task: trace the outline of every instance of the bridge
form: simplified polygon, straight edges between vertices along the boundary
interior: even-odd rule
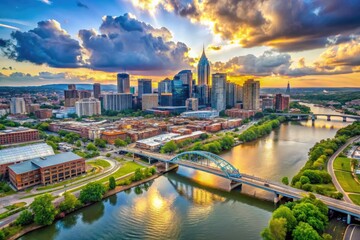
[[[308,192],[273,181],[242,173],[231,164],[217,155],[203,151],[190,151],[181,153],[177,155],[169,155],[157,153],[131,148],[121,148],[118,152],[129,153],[147,158],[150,164],[152,160],[163,162],[165,165],[165,171],[169,170],[169,164],[175,164],[216,175],[230,180],[230,190],[235,188],[244,184],[270,192],[274,193],[274,202],[277,203],[282,195],[291,199],[297,200],[308,194]],[[329,209],[346,214],[347,216],[347,222],[350,223],[352,217],[360,218],[360,206],[317,194],[313,194],[319,199],[325,203]]]
[[[360,121],[360,116],[355,115],[341,114],[315,114],[311,113],[307,114],[299,113],[271,113],[279,116],[284,116],[290,118],[294,118],[294,117],[300,120],[301,119],[305,117],[306,119],[311,118],[314,122],[317,118],[322,116],[327,117],[327,121],[331,121],[331,117],[338,117],[343,119],[343,122],[346,122],[348,118],[351,119],[353,119],[357,121]]]

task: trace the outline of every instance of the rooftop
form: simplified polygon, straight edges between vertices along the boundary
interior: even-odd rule
[[[11,133],[27,132],[30,131],[37,131],[37,130],[24,127],[12,128],[7,127],[5,130],[0,130],[0,135],[3,135]]]

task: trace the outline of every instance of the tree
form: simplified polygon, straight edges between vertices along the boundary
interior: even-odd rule
[[[76,141],[76,147],[81,147],[82,145],[80,140]]]
[[[96,138],[94,142],[97,147],[104,148],[106,147],[106,141],[102,139]]]
[[[32,213],[28,210],[23,210],[25,211],[22,211],[18,218],[17,218],[15,223],[18,225],[24,226],[33,223],[34,219],[34,217]]]
[[[306,176],[301,176],[300,179],[300,181],[302,185],[310,183],[310,179]]]
[[[115,140],[114,143],[115,146],[118,147],[126,146],[128,144],[123,140],[118,138],[118,139]]]
[[[297,221],[292,212],[289,208],[285,206],[281,206],[273,212],[272,218],[282,218],[286,219],[286,226],[287,232],[291,233],[291,232],[296,226],[297,225]]]
[[[49,140],[45,142],[52,147],[54,151],[58,150],[58,144],[52,141]]]
[[[171,140],[171,141],[168,142],[164,144],[165,145],[161,148],[161,152],[164,153],[172,153],[176,151],[178,147],[177,146],[175,142]]]
[[[5,235],[3,231],[4,230],[0,230],[0,240],[5,240]]]
[[[108,157],[111,157],[111,153],[108,153],[104,156]]]
[[[99,201],[102,199],[103,195],[105,192],[106,191],[104,186],[101,183],[91,182],[92,183],[88,183],[80,192],[80,196],[79,198],[82,203],[95,202]]]
[[[0,124],[0,130],[5,130],[7,128],[2,124]]]
[[[327,215],[326,215],[320,211],[318,207],[316,207],[313,203],[307,202],[302,202],[298,204],[297,204],[292,211],[294,215],[298,222],[303,222],[307,223],[318,232],[320,233],[324,231],[327,224],[328,219]]]
[[[116,181],[114,177],[112,175],[109,179],[109,188],[111,189],[115,189],[116,187]]]
[[[80,201],[74,196],[75,195],[69,192],[65,192],[64,196],[64,200],[60,203],[59,207],[60,211],[65,212],[69,212],[75,209],[81,205]]]
[[[138,167],[135,171],[134,178],[135,181],[139,181],[143,179],[144,177],[144,175],[141,169],[139,168]]]
[[[56,213],[56,210],[52,202],[53,198],[50,194],[44,194],[35,198],[33,202],[30,206],[34,214],[34,220],[36,224],[43,225],[50,225],[54,221]]]
[[[321,239],[320,235],[307,223],[301,222],[299,224],[294,230],[292,235],[294,240],[321,240]]]
[[[289,183],[289,181],[288,177],[283,177],[282,179],[282,183],[286,185],[290,184]]]
[[[98,150],[96,146],[92,143],[89,143],[86,148],[87,148],[88,151],[97,151]]]
[[[285,240],[286,234],[286,219],[284,218],[273,218],[270,220],[269,227],[267,228],[265,228],[261,235],[265,240]]]

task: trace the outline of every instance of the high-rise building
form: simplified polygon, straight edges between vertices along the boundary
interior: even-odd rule
[[[227,82],[226,85],[226,106],[229,107],[234,107],[236,102],[236,85],[233,83]]]
[[[210,64],[205,54],[205,51],[203,47],[203,50],[202,55],[200,59],[197,67],[198,73],[198,85],[206,85],[211,86],[210,77]]]
[[[243,108],[246,110],[258,110],[260,107],[259,95],[260,91],[260,83],[259,81],[255,81],[252,79],[250,79],[246,81],[243,86]]]
[[[264,97],[266,98],[262,98],[262,110],[269,109],[274,109],[274,98],[270,97]]]
[[[76,113],[79,117],[84,116],[90,116],[97,115],[101,115],[101,104],[99,100],[95,98],[85,98],[80,100],[75,103]]]
[[[172,106],[185,106],[185,102],[187,98],[189,89],[187,85],[183,85],[183,82],[179,79],[175,79],[171,81],[172,85],[171,84],[172,94],[172,99],[173,101]]]
[[[189,111],[196,111],[200,108],[198,108],[199,102],[198,98],[188,98],[186,101],[186,110]]]
[[[152,80],[150,79],[138,79],[138,98],[140,98],[141,99],[143,94],[151,94],[152,92]]]
[[[132,109],[132,94],[128,93],[107,93],[109,94],[104,94],[102,95],[103,99],[103,106],[105,110],[121,111],[129,109]]]
[[[151,108],[158,107],[158,105],[159,99],[158,94],[143,94],[142,97],[142,110],[153,109]]]
[[[99,99],[101,94],[101,87],[100,83],[94,83],[93,86],[93,94],[94,98],[95,98]]]
[[[162,106],[172,106],[173,99],[172,97],[172,93],[161,93],[160,97],[159,98],[159,105]]]
[[[160,97],[162,93],[171,93],[172,91],[171,87],[172,83],[170,82],[173,82],[169,79],[167,78],[163,80],[158,83],[158,93]]]
[[[221,111],[226,109],[226,83],[227,75],[224,73],[217,73],[212,75],[212,81],[211,102],[211,106],[212,108],[218,110],[216,111]]]
[[[91,94],[92,95],[90,91],[86,90],[82,90],[78,91],[79,100],[80,99],[91,98]]]
[[[118,93],[130,93],[130,79],[129,74],[125,73],[121,73],[117,74],[117,87]]]
[[[210,94],[210,90],[208,85],[199,85],[195,86],[195,95],[199,100],[199,105],[208,105],[210,104],[210,100],[209,98]]]
[[[75,103],[78,99],[79,98],[79,94],[77,90],[76,89],[76,85],[74,84],[69,84],[68,86],[68,90],[64,90],[65,103],[64,104],[65,107],[74,107],[75,105]]]
[[[135,94],[136,92],[135,87],[131,86],[130,88],[130,92],[131,94]]]
[[[278,111],[284,111],[289,110],[290,98],[290,96],[288,95],[276,94],[275,99],[275,110]]]
[[[191,70],[183,70],[174,76],[174,79],[178,79],[182,81],[184,88],[185,86],[189,89],[188,93],[185,93],[187,96],[188,94],[187,98],[192,97],[192,87],[193,89],[192,83],[193,79],[193,75]]]
[[[76,90],[76,85],[74,84],[68,84],[68,90]]]
[[[243,102],[243,86],[236,84],[235,87],[235,95],[236,103]]]
[[[286,92],[287,95],[290,95],[291,93],[290,84],[288,80],[288,82]]]
[[[13,114],[26,114],[26,109],[25,102],[24,98],[16,98],[14,97],[10,99],[10,113]]]

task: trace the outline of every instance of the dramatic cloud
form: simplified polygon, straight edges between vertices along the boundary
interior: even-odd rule
[[[154,28],[150,25],[132,18],[129,14],[117,17],[105,16],[100,27],[100,35],[93,30],[79,30],[79,36],[83,45],[89,55],[89,65],[94,69],[110,71],[118,71],[122,69],[133,71],[148,71],[171,70],[177,70],[189,66],[190,59],[187,56],[189,49],[184,43],[171,41],[172,36],[169,30],[165,28]]]
[[[52,67],[69,68],[78,67],[82,65],[81,54],[81,47],[78,41],[72,39],[68,33],[64,30],[63,30],[58,22],[54,20],[49,20],[45,21],[38,22],[38,27],[27,32],[14,31],[11,35],[12,39],[17,42],[10,44],[9,41],[1,40],[0,45],[6,56],[17,61],[28,61],[39,65],[42,64],[46,64]]]
[[[216,0],[170,0],[160,1],[139,0],[132,2],[137,6],[145,10],[147,6],[158,6],[170,12],[174,12],[195,21],[209,25],[215,33],[219,34],[225,39],[238,42],[245,47],[249,47],[265,45],[273,47],[281,51],[297,51],[313,49],[323,47],[337,36],[341,35],[342,40],[346,39],[353,31],[359,32],[360,20],[360,5],[358,0],[316,0],[312,1],[298,0]]]

